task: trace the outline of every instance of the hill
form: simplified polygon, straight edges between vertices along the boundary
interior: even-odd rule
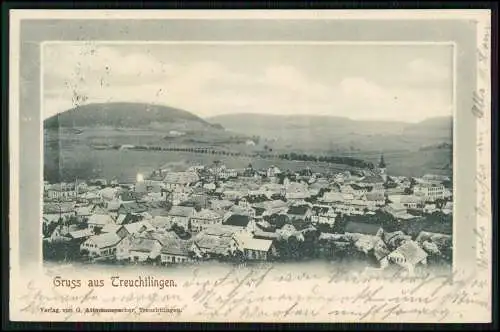
[[[56,115],[49,118],[44,121],[44,129],[99,127],[124,128],[142,128],[146,127],[171,129],[180,125],[201,128],[206,127],[217,128],[204,120],[186,111],[179,109],[166,106],[150,104],[136,103],[113,102],[111,103],[96,103],[79,106]]]
[[[446,117],[432,118],[419,123],[411,124],[403,122],[387,121],[360,121],[339,117],[298,115],[289,116],[258,114],[229,114],[206,119],[213,123],[220,124],[228,130],[250,135],[258,135],[270,142],[276,149],[289,146],[308,150],[349,151],[411,150],[417,150],[423,147],[436,145],[444,143],[452,144],[452,117]]]

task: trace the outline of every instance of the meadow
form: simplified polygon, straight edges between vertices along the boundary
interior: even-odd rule
[[[98,129],[86,129],[78,133],[61,130],[46,132],[44,150],[44,178],[50,182],[63,181],[72,181],[76,178],[85,179],[101,177],[129,182],[136,178],[137,173],[149,174],[154,170],[171,163],[176,169],[184,169],[190,165],[208,165],[217,160],[222,161],[229,168],[243,168],[251,163],[256,169],[264,169],[274,165],[280,168],[295,171],[309,167],[315,172],[328,173],[354,169],[348,165],[313,161],[301,161],[285,160],[275,157],[248,157],[252,155],[261,153],[272,154],[305,153],[318,156],[339,156],[356,158],[376,165],[383,151],[388,173],[393,175],[414,176],[421,176],[428,173],[451,175],[452,147],[436,148],[417,150],[393,150],[334,152],[325,147],[318,145],[316,149],[307,150],[276,148],[272,152],[264,150],[263,142],[254,146],[248,146],[241,142],[241,137],[236,137],[226,132],[222,135],[213,131],[203,131],[188,133],[184,136],[175,138],[165,137],[165,131],[156,130],[122,130],[102,128]],[[178,146],[193,148],[211,149],[243,154],[248,156],[236,156],[207,153],[149,150],[94,149],[95,145],[112,145],[119,146],[125,144],[161,147]]]

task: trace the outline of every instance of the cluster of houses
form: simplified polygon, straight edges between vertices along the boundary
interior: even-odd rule
[[[420,178],[390,177],[386,174],[383,156],[376,170],[363,170],[330,175],[314,173],[308,168],[299,172],[282,171],[274,165],[264,170],[256,170],[250,165],[244,169],[229,169],[219,162],[209,166],[193,166],[180,172],[163,169],[157,170],[145,179],[140,175],[135,183],[120,183],[103,179],[54,184],[45,183],[43,224],[48,231],[44,236],[48,243],[67,242],[77,247],[80,256],[93,261],[148,262],[170,265],[208,259],[236,258],[242,260],[264,260],[281,259],[280,249],[292,236],[299,242],[315,233],[314,249],[318,256],[333,258],[349,248],[376,260],[381,268],[395,263],[412,271],[417,264],[426,264],[428,256],[441,255],[451,247],[451,234],[440,233],[429,229],[422,229],[417,236],[410,236],[399,230],[388,232],[379,223],[363,222],[363,218],[383,212],[399,222],[415,219],[419,216],[439,211],[446,216],[453,214],[452,191],[443,184],[451,180],[447,177],[428,175]],[[345,216],[357,216],[359,221],[349,221],[339,229],[338,224]]]

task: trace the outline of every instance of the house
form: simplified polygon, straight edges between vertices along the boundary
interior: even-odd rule
[[[117,244],[116,249],[115,255],[117,260],[120,261],[128,261],[130,257],[130,247],[132,240],[137,236],[134,234],[132,234],[122,238],[120,242]]]
[[[409,273],[412,275],[414,272],[415,267],[419,264],[426,265],[427,261],[428,254],[414,241],[407,241],[388,255],[389,261],[403,267],[407,268]]]
[[[275,177],[281,174],[281,170],[277,167],[273,165],[272,165],[267,169],[266,174],[266,176],[269,178]]]
[[[226,256],[232,253],[236,249],[232,240],[234,234],[242,231],[240,227],[218,225],[220,226],[210,226],[195,236],[193,243],[190,249],[197,258],[215,257]]]
[[[102,189],[98,192],[98,194],[101,199],[108,201],[114,200],[117,196],[117,189],[111,187],[107,187]]]
[[[297,201],[304,200],[311,197],[311,192],[310,194],[309,190],[304,190],[300,191],[286,191],[285,194],[285,198],[288,200],[293,201]]]
[[[451,235],[447,235],[443,234],[426,232],[421,231],[414,241],[418,244],[429,254],[438,255],[442,254],[444,252],[451,252],[453,243]]]
[[[289,217],[290,221],[300,220],[309,221],[312,215],[312,210],[310,206],[306,205],[299,205],[295,206],[290,206],[287,212],[287,216]]]
[[[330,192],[325,192],[320,200],[322,202],[326,204],[345,203],[346,203],[354,199],[354,195],[351,193],[343,193],[332,191]]]
[[[220,214],[208,209],[203,209],[194,214],[191,219],[191,231],[198,232],[202,230],[207,225],[219,224],[222,223],[223,216]]]
[[[431,183],[427,183],[423,182],[425,183],[420,183],[414,186],[413,191],[414,189],[414,194],[419,196],[423,196],[426,201],[430,201],[432,202],[436,200],[437,199],[444,199],[445,197],[445,187],[441,184]]]
[[[423,196],[411,195],[389,195],[388,198],[391,202],[402,205],[403,206],[408,209],[413,209],[422,208],[424,203],[422,197]]]
[[[345,252],[353,246],[348,236],[342,234],[338,234],[328,233],[322,232],[319,236],[316,249],[319,255],[320,256],[326,258],[333,258],[339,253]]]
[[[78,230],[69,232],[66,236],[67,237],[72,241],[81,243],[88,239],[90,237],[94,235],[89,229],[81,229],[83,230]]]
[[[49,243],[50,242],[54,241],[63,240],[61,241],[67,240],[67,235],[69,230],[67,226],[58,225],[55,229],[54,229],[48,238]]]
[[[73,183],[58,183],[60,184],[55,184],[47,186],[47,197],[50,199],[64,200],[76,198],[78,194],[78,190],[77,186],[75,189],[75,184]]]
[[[373,249],[373,255],[379,264],[379,268],[384,269],[389,266],[389,256],[391,252],[384,241],[382,239],[378,239],[374,244]]]
[[[446,176],[431,174],[425,174],[422,178],[422,180],[427,181],[434,181],[441,182],[450,181],[450,177]]]
[[[345,194],[351,194],[355,197],[360,197],[368,192],[368,189],[357,184],[347,184],[341,186],[341,192]]]
[[[347,215],[363,215],[364,213],[364,207],[362,207],[355,205],[349,203],[351,202],[348,202],[344,203],[337,203],[332,205],[335,210],[335,212],[340,214]]]
[[[211,182],[209,183],[207,183],[203,184],[203,188],[209,191],[215,191],[216,189],[217,188],[215,183]]]
[[[187,201],[190,197],[190,192],[191,191],[186,188],[181,189],[177,188],[170,192],[170,202],[174,205],[179,205],[183,202]]]
[[[411,236],[405,234],[404,232],[400,231],[396,231],[394,232],[384,232],[382,236],[382,239],[389,249],[394,250],[402,244],[407,241],[411,240]]]
[[[286,192],[284,186],[277,183],[267,183],[260,186],[259,190],[271,200],[274,195],[284,197]]]
[[[149,259],[154,260],[158,258],[162,249],[162,245],[159,240],[146,237],[136,237],[131,240],[129,252],[130,262],[144,262]]]
[[[367,192],[364,196],[364,200],[371,202],[376,206],[381,206],[385,205],[385,196],[383,192],[377,191],[373,191],[371,192]]]
[[[428,203],[424,205],[423,211],[424,213],[428,213],[430,214],[434,212],[439,210],[436,206],[436,204],[432,203]]]
[[[144,231],[153,230],[155,229],[149,222],[145,221],[139,221],[141,222],[136,222],[119,226],[119,230],[118,228],[116,232],[121,238],[124,238],[130,235],[134,234],[138,234]]]
[[[93,178],[95,179],[91,179],[87,182],[91,185],[98,186],[105,186],[109,183],[108,182],[106,179],[102,178]]]
[[[118,216],[119,215],[125,215],[129,214],[134,215],[139,215],[143,213],[148,211],[148,208],[146,204],[134,201],[130,201],[128,202],[122,202],[119,207],[117,211]]]
[[[453,202],[448,201],[442,209],[442,211],[443,213],[448,215],[453,213]]]
[[[121,239],[116,233],[103,233],[105,234],[95,235],[90,237],[86,240],[80,245],[80,251],[87,251],[90,256],[107,258],[111,258],[115,257],[116,252],[116,248]]]
[[[199,181],[199,175],[195,172],[171,172],[166,175],[164,179],[165,187],[167,190],[171,190],[184,188]]]
[[[375,224],[349,221],[345,226],[344,230],[345,234],[357,234],[375,236],[379,236],[383,233],[382,226],[379,224]]]
[[[92,207],[90,206],[81,206],[83,207],[76,208],[75,213],[77,220],[81,222],[87,220],[92,214]]]
[[[244,177],[251,178],[256,176],[257,174],[257,172],[253,169],[252,165],[248,165],[247,167],[240,171],[239,175],[242,177]]]
[[[263,209],[264,211],[263,215],[270,215],[275,214],[286,213],[289,207],[287,203],[282,200],[272,200],[254,204],[252,205],[254,208]]]
[[[168,215],[172,224],[177,224],[177,225],[182,227],[186,230],[190,229],[189,228],[190,219],[194,216],[196,212],[195,208],[191,207],[181,206],[173,206],[169,212],[168,211]]]
[[[267,260],[271,257],[277,253],[273,245],[273,240],[253,238],[251,235],[241,234],[237,234],[232,238],[235,243],[236,247],[242,252],[245,259],[248,260],[259,260],[263,261]]]
[[[383,210],[388,213],[392,215],[395,219],[400,220],[407,220],[415,218],[415,216],[408,213],[406,207],[400,203],[393,203],[386,205]]]
[[[71,217],[75,215],[75,204],[71,202],[64,202],[52,203],[44,202],[43,207],[43,215],[47,220],[52,221],[56,221],[60,218],[65,219]]]
[[[111,216],[106,214],[93,214],[88,218],[87,223],[89,229],[93,231],[97,228],[101,229],[108,224],[115,224],[115,223]]]
[[[227,210],[234,205],[234,203],[228,200],[214,200],[210,201],[210,206],[212,210],[217,211],[223,210]]]
[[[150,221],[151,225],[157,229],[158,230],[170,230],[172,226],[171,219],[170,217],[166,216],[156,216],[151,220]]]
[[[241,199],[238,203],[238,205],[243,206],[255,206],[255,204],[263,203],[269,201],[269,199],[266,195],[259,191],[252,191],[246,196]]]
[[[234,214],[228,213],[224,218],[224,219],[222,224],[226,226],[231,226],[240,228],[250,232],[254,231],[256,227],[253,218],[247,215],[238,214]]]
[[[164,243],[160,253],[161,257],[161,262],[163,265],[185,263],[192,262],[193,260],[190,253],[191,246],[193,245],[193,241],[186,241],[178,239],[170,240]]]
[[[116,223],[118,225],[122,225],[137,222],[143,219],[143,216],[139,214],[132,214],[128,213],[126,214],[120,214],[117,216]]]
[[[79,196],[79,198],[91,204],[94,204],[99,202],[100,200],[101,202],[101,198],[98,194],[98,192],[89,191]]]
[[[122,203],[119,199],[115,199],[108,201],[104,201],[104,204],[97,205],[100,206],[105,206],[105,208],[107,211],[107,212],[115,214],[117,217],[118,215],[118,210],[119,210]]]
[[[373,252],[374,249],[380,238],[374,235],[368,234],[361,234],[361,236],[355,238],[354,244],[354,248],[360,253],[362,253],[367,257],[366,255],[368,255]],[[359,234],[361,233],[356,233]]]
[[[378,174],[370,174],[366,175],[358,181],[358,185],[364,187],[371,187],[375,186],[379,188],[385,183],[385,181],[382,175]]]
[[[120,226],[121,225],[111,224],[107,224],[99,231],[102,233],[115,233],[119,230]]]
[[[274,241],[279,239],[279,235],[275,232],[270,232],[261,230],[257,230],[253,233],[253,237],[256,239],[263,239],[270,240]]]
[[[251,218],[255,218],[256,216],[256,210],[250,206],[246,206],[234,205],[228,211],[228,213],[235,214],[245,215],[250,217]]]
[[[120,193],[119,195],[120,201],[126,203],[137,202],[142,201],[147,194],[146,190],[146,186],[143,181],[139,184],[144,188],[141,192],[139,187],[138,190],[134,191],[126,190]]]
[[[242,191],[236,190],[224,190],[223,193],[223,198],[226,200],[232,201],[236,201],[243,198],[246,194]]]
[[[215,167],[211,169],[211,171],[214,175],[215,177],[219,179],[224,179],[235,178],[239,175],[238,174],[237,170],[233,169],[229,169],[224,165],[220,165],[222,166]]]
[[[336,214],[333,208],[329,206],[319,206],[317,205],[312,207],[311,223],[316,224],[327,224],[333,227],[335,223]]]

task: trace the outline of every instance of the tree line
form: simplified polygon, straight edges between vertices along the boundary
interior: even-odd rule
[[[255,153],[251,154],[247,153],[218,150],[208,148],[194,147],[172,147],[150,146],[145,146],[138,145],[127,148],[127,150],[147,151],[163,151],[182,152],[208,154],[217,155],[256,158],[254,157],[266,158],[275,158],[283,160],[296,161],[320,162],[334,164],[340,164],[347,165],[352,167],[373,169],[375,165],[371,162],[367,162],[361,159],[345,156],[319,156],[308,154],[302,154],[293,152],[281,154],[263,153]],[[108,148],[117,150],[121,148],[121,145],[113,145]]]

